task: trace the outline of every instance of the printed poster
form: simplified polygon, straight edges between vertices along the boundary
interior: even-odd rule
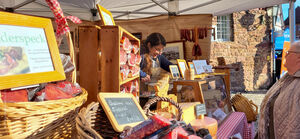
[[[40,28],[29,27],[8,25],[0,25],[0,76],[5,76],[21,74],[34,73],[54,71],[53,64],[50,53],[44,29]]]

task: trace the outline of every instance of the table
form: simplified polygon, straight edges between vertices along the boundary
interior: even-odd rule
[[[254,135],[254,132],[252,126],[247,123],[247,121],[245,113],[241,112],[233,112],[226,118],[218,129],[217,134],[217,138],[220,139],[227,139],[234,135],[238,133],[240,133],[243,138],[244,139],[253,139]]]

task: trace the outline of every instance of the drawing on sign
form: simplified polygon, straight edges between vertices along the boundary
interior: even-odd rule
[[[105,99],[113,114],[115,118],[119,125],[138,122],[143,121],[145,120],[135,103],[133,102],[132,98],[107,98]]]

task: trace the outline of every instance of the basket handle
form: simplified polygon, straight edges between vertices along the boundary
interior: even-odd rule
[[[145,112],[145,113],[147,116],[151,116],[151,112],[149,108],[150,108],[151,105],[158,102],[159,101],[163,101],[168,102],[172,104],[177,108],[179,113],[177,117],[177,120],[180,121],[181,121],[182,116],[183,112],[182,108],[181,107],[178,103],[173,100],[170,100],[172,99],[165,97],[161,97],[157,96],[153,98],[148,101],[143,108]]]
[[[254,106],[256,108],[255,113],[257,116],[258,112],[258,106],[251,101],[253,100],[250,100],[250,104]]]

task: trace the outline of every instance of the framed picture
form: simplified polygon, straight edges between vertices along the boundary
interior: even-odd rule
[[[193,62],[188,62],[189,69],[194,69],[194,65]]]
[[[180,71],[182,77],[184,78],[185,69],[186,71],[188,68],[185,60],[183,59],[178,59],[176,60]]]
[[[167,42],[162,54],[163,55],[171,62],[175,64],[177,62],[176,59],[184,59],[184,41],[176,41],[172,42]]]
[[[0,12],[0,19],[6,19],[4,20],[0,20],[0,90],[5,89],[25,86],[48,82],[63,80],[65,79],[64,69],[61,62],[52,24],[51,20],[46,18],[37,17],[18,14],[4,12]]]
[[[100,5],[98,4],[97,3],[97,8],[99,12],[99,14],[101,18],[102,25],[115,25],[114,19],[113,18],[111,12],[106,9]]]
[[[180,78],[180,74],[178,68],[178,66],[176,65],[171,65],[169,66],[172,78],[176,79],[179,78]]]
[[[206,60],[193,60],[193,62],[196,73],[197,74],[205,73],[205,68],[203,67],[207,66]]]

